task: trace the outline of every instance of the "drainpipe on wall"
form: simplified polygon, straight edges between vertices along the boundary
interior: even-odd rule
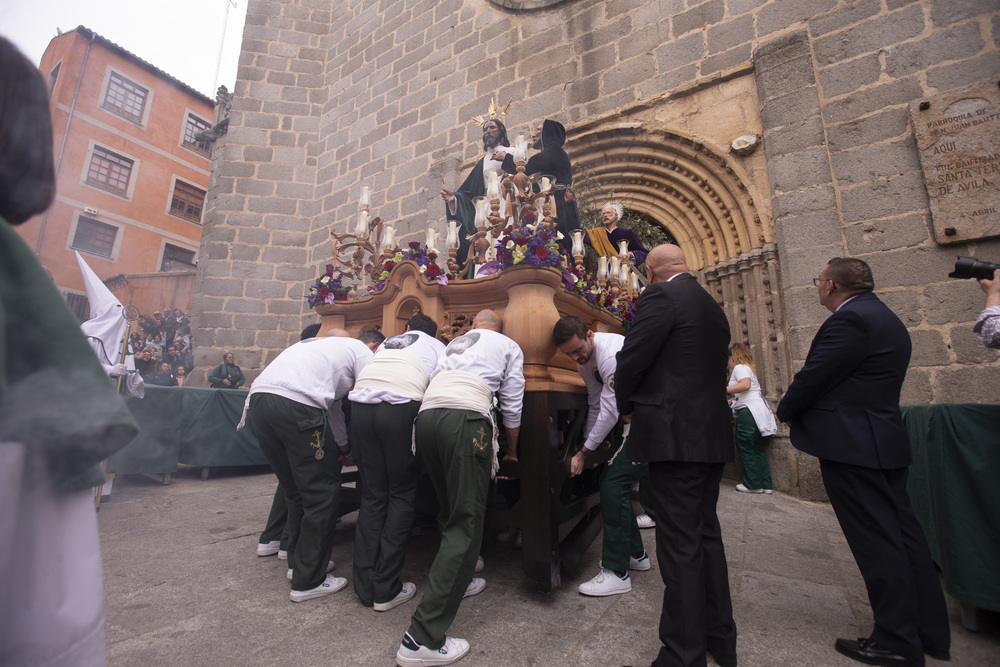
[[[95,38],[95,33],[92,32],[81,67],[76,87],[69,112],[58,156],[56,161],[54,177],[58,184],[58,176],[68,136],[70,123],[72,119],[80,88],[82,83],[84,70],[88,59],[90,50]],[[36,256],[39,256],[48,215],[48,208],[43,216],[35,251]]]

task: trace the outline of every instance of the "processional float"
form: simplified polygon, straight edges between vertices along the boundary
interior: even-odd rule
[[[595,470],[588,480],[568,477],[568,462],[582,444],[587,405],[586,389],[573,361],[557,351],[552,339],[553,324],[562,316],[579,315],[593,332],[621,332],[631,318],[639,287],[624,246],[619,257],[600,258],[596,277],[583,274],[583,231],[574,232],[569,258],[562,254],[554,216],[555,179],[547,175],[525,175],[527,141],[520,135],[514,153],[517,174],[490,178],[485,197],[476,198],[476,229],[466,263],[482,268],[479,278],[459,279],[457,223],[449,221],[445,241],[448,251],[445,269],[437,265],[436,231],[430,227],[424,244],[410,243],[405,250],[397,244],[393,227],[371,213],[371,193],[366,186],[362,191],[354,232],[331,232],[333,261],[308,292],[307,299],[322,318],[321,335],[334,327],[348,330],[352,335],[373,327],[387,336],[402,333],[409,318],[421,312],[439,323],[439,338],[445,343],[469,330],[474,314],[487,307],[501,314],[505,334],[518,343],[524,354],[525,392],[517,462],[502,461],[499,476],[520,481],[520,499],[509,508],[492,508],[489,519],[492,525],[518,527],[522,532],[522,561],[524,572],[546,591],[560,584],[560,565],[573,569],[602,527]]]

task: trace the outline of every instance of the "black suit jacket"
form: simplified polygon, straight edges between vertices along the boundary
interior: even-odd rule
[[[625,449],[632,460],[645,462],[670,461],[720,463],[734,461],[731,415],[726,396],[727,364],[730,335],[728,322],[722,309],[690,274],[684,273],[670,281],[650,285],[639,298],[636,317],[618,356],[615,391],[620,415],[632,414],[632,425]]]
[[[909,442],[899,408],[899,398],[911,353],[911,341],[905,326],[893,312],[872,293],[862,293],[844,305],[824,322],[814,338],[804,366],[797,374],[777,408],[778,420],[791,423],[791,441],[797,449],[823,459],[871,468],[890,469],[905,467],[911,462]]]

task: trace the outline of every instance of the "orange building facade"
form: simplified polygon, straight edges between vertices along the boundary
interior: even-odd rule
[[[214,101],[83,26],[52,39],[38,66],[49,83],[57,182],[55,199],[49,210],[17,228],[79,316],[86,317],[84,284],[73,252],[78,250],[99,277],[192,270],[197,261],[202,231],[202,218],[211,165],[211,143],[198,142],[194,135],[212,126]],[[143,313],[178,304],[152,302],[137,305]]]

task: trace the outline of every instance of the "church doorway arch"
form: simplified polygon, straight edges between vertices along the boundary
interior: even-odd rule
[[[770,228],[763,223],[752,194],[725,152],[667,128],[639,122],[625,122],[597,127],[572,136],[566,147],[576,173],[587,173],[597,184],[597,197],[609,198],[612,194],[627,207],[644,214],[666,230],[682,248],[693,273],[723,307],[729,319],[733,341],[743,341],[751,347],[768,398],[775,404],[790,380],[788,353],[779,293],[780,277],[777,252]]]

